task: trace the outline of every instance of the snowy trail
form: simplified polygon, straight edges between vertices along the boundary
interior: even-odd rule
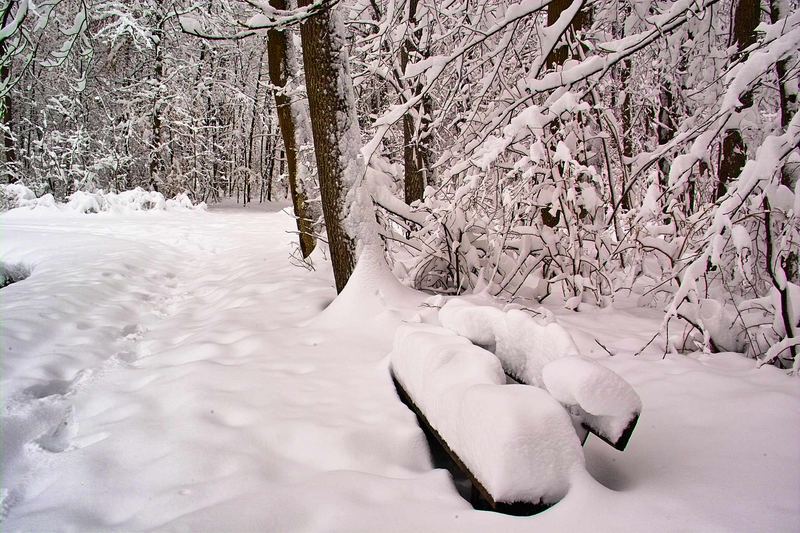
[[[773,369],[754,370],[752,362],[728,355],[705,360],[617,357],[605,362],[633,383],[644,399],[644,412],[631,445],[623,455],[591,439],[585,451],[592,478],[578,480],[565,500],[540,516],[523,519],[473,511],[457,494],[444,470],[431,470],[424,440],[411,413],[397,399],[388,376],[386,355],[401,311],[378,312],[368,303],[320,312],[335,295],[328,270],[309,272],[289,265],[291,220],[283,214],[234,211],[97,216],[21,213],[2,215],[2,260],[33,266],[31,278],[2,289],[3,531],[514,531],[619,530],[792,531],[800,517],[800,451],[800,395],[796,382]],[[600,328],[603,313],[566,317],[587,347],[595,336],[620,353],[642,344],[622,328]]]
[[[66,218],[51,226],[5,221],[4,256],[33,266],[34,276],[3,294],[7,355],[5,362],[6,431],[19,442],[15,448],[6,445],[8,528],[41,531],[62,523],[77,531],[109,529],[161,529],[180,519],[206,530],[237,530],[263,526],[264,495],[271,495],[278,515],[268,514],[267,528],[297,529],[306,506],[319,507],[314,489],[304,486],[313,471],[360,471],[341,475],[349,479],[372,475],[407,477],[428,470],[421,437],[400,403],[387,412],[385,403],[393,400],[392,389],[363,385],[382,381],[384,349],[376,351],[369,336],[343,347],[334,332],[296,327],[315,316],[334,295],[327,281],[327,271],[314,276],[288,264],[288,219],[224,215],[225,223],[216,225],[194,214],[165,219],[134,217],[106,229],[103,218]],[[59,444],[42,449],[42,436],[58,430],[67,418],[69,428],[59,432]],[[360,347],[375,359],[365,367]],[[216,522],[206,514],[227,507]],[[261,501],[253,506],[241,503],[250,497]],[[438,471],[430,476],[441,481],[444,475]]]

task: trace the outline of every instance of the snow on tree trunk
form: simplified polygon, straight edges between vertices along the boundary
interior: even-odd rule
[[[739,175],[746,162],[746,148],[739,128],[735,127],[727,130],[724,136],[721,150],[716,197],[721,198],[725,193],[731,181]],[[760,17],[760,0],[739,0],[735,8],[731,38],[731,46],[736,46],[737,52],[735,57],[745,55],[743,51],[755,41],[755,29],[758,25]],[[740,101],[743,109],[752,106],[752,93],[748,91],[741,96]]]
[[[566,30],[565,35],[562,35],[560,44],[554,47],[551,52],[547,55],[545,64],[548,70],[557,66],[563,66],[566,60],[571,56],[569,43],[565,36],[568,35],[574,38],[575,33],[584,29],[590,25],[591,17],[590,12],[584,9],[585,2],[580,0],[554,0],[547,5],[547,26],[552,26],[557,23],[563,12],[572,7],[573,3],[579,3],[578,10],[570,22]]]
[[[427,183],[427,169],[429,165],[428,148],[425,141],[428,122],[426,115],[425,102],[424,98],[403,115],[404,171],[404,184],[405,202],[409,205],[415,201],[422,200],[425,187]],[[419,43],[421,36],[421,28],[417,28],[417,20],[416,13],[418,0],[407,0],[409,33],[401,46],[400,61],[401,71],[404,73],[410,59],[419,60]],[[409,82],[410,87],[406,87],[407,98],[417,97],[420,93],[422,86],[419,80]]]
[[[288,79],[297,76],[294,70],[295,62],[290,60],[295,54],[293,41],[287,31],[272,30],[268,31],[268,54],[270,81],[274,87],[273,91],[280,128],[284,144],[288,174],[288,182],[299,233],[300,250],[304,258],[309,256],[315,247],[312,224],[308,211],[307,200],[297,167],[302,167],[302,163],[298,161],[298,145],[303,142],[302,127],[297,123],[304,119],[300,115],[304,110],[292,105],[291,98],[286,92]],[[288,8],[286,0],[269,0],[272,8],[284,10]]]
[[[163,75],[163,44],[162,42],[164,34],[163,28],[165,19],[162,17],[153,33],[152,39],[154,50],[154,69],[152,79],[153,83],[152,126],[152,136],[150,150],[151,150],[149,168],[150,186],[154,191],[158,191],[158,183],[165,166],[161,153],[161,130],[162,124],[160,95]]]
[[[355,106],[355,98],[349,71],[347,49],[343,23],[336,8],[327,8],[309,18],[301,27],[304,67],[324,217],[337,291],[342,292],[355,266],[357,236],[365,237],[371,209],[371,203],[363,193],[359,194],[358,186],[364,174],[364,162],[360,152],[361,142]],[[309,6],[311,0],[300,0],[299,6]]]
[[[658,112],[656,119],[656,132],[658,143],[662,145],[666,144],[673,139],[676,131],[672,110],[674,103],[672,83],[665,79],[660,88]],[[659,171],[658,177],[660,190],[663,191],[668,187],[668,178],[671,164],[667,158],[661,158],[658,165]]]
[[[12,183],[16,181],[16,175],[12,167],[17,158],[12,133],[12,123],[11,96],[9,91],[0,101],[0,134],[3,139],[4,160],[8,182]],[[10,61],[4,61],[0,67],[0,87],[5,88],[11,75],[10,70]],[[11,13],[13,2],[9,2],[5,7],[0,18],[0,28],[4,28],[7,26]],[[7,50],[6,41],[5,39],[0,42],[0,57],[6,58]]]
[[[787,129],[798,107],[798,80],[796,75],[790,76],[789,60],[785,59],[777,62],[775,67],[776,71],[779,98],[781,122],[782,128]],[[796,284],[800,282],[800,268],[798,268],[798,253],[794,251],[787,256],[784,267],[787,279]],[[800,171],[800,167],[795,163],[794,170],[785,164],[781,170],[781,183],[792,191],[796,191],[797,176]],[[789,14],[790,10],[783,0],[770,0],[770,19],[773,24],[777,23],[781,18]]]

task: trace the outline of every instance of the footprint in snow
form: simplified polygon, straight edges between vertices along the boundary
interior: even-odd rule
[[[69,448],[71,442],[77,435],[78,426],[75,414],[75,410],[73,406],[68,406],[60,422],[51,430],[35,441],[45,450],[54,453],[59,453],[64,451]]]
[[[27,388],[22,391],[23,395],[37,399],[43,399],[52,396],[68,396],[75,393],[84,384],[89,380],[94,373],[93,369],[84,369],[75,374],[72,380],[53,380],[46,383],[33,385]]]
[[[143,333],[142,327],[138,324],[128,324],[121,329],[120,334],[123,337],[129,340],[135,340],[139,338]]]
[[[124,363],[130,364],[136,361],[141,357],[136,352],[128,351],[122,351],[117,353],[112,357]]]
[[[19,490],[3,488],[0,491],[0,524],[6,518],[12,507],[13,507],[22,500]]]
[[[42,399],[50,396],[59,395],[64,395],[67,393],[72,382],[71,380],[53,380],[46,383],[33,385],[27,388],[22,391],[23,395],[36,399]]]

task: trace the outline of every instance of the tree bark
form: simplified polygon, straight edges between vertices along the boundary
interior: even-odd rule
[[[336,10],[328,7],[303,23],[301,31],[304,64],[316,159],[318,170],[323,212],[337,291],[343,290],[355,266],[355,230],[350,219],[350,233],[345,223],[355,200],[346,198],[358,179],[356,175],[360,170],[358,151],[360,139],[354,105],[354,96],[348,66],[343,25]],[[310,0],[300,0],[299,5],[304,6],[310,5]]]
[[[161,152],[161,133],[162,121],[161,117],[160,100],[161,85],[163,76],[163,45],[162,41],[164,36],[163,28],[165,19],[162,16],[158,22],[158,26],[153,30],[154,54],[154,64],[153,79],[155,84],[152,108],[152,133],[151,149],[149,165],[149,172],[150,186],[152,190],[158,191],[158,183],[160,176],[164,169],[164,163]]]
[[[721,148],[716,193],[716,199],[720,198],[727,192],[728,184],[739,175],[746,162],[746,148],[740,131],[737,127],[726,131],[724,135]],[[737,48],[736,56],[742,56],[744,50],[756,40],[755,29],[760,21],[760,0],[739,0],[735,9],[730,45]],[[750,107],[752,103],[752,93],[748,91],[740,99],[743,109]]]
[[[789,83],[789,59],[784,59],[776,63],[776,73],[779,95],[781,127],[785,130],[796,112],[798,104],[797,99],[797,95],[792,91],[787,89],[787,83]],[[781,13],[781,0],[770,0],[770,19],[773,24],[777,22],[789,13]],[[781,183],[794,192],[796,183],[793,177],[796,173],[787,171],[784,167],[781,174]]]
[[[627,211],[631,209],[630,194],[627,185],[627,180],[631,170],[631,161],[634,149],[633,140],[633,100],[631,95],[632,89],[631,85],[632,63],[631,59],[627,58],[621,61],[619,71],[619,83],[622,90],[622,98],[619,104],[621,115],[622,156],[624,160],[620,162],[622,173],[620,188],[622,196],[620,200],[622,210]],[[621,38],[625,37],[624,21],[631,15],[631,7],[628,3],[621,7],[621,23],[614,26],[617,30],[614,38]]]
[[[17,156],[12,133],[13,120],[12,115],[10,90],[0,101],[0,119],[2,126],[0,133],[3,139],[2,144],[4,152],[4,161],[6,168],[7,181],[10,183],[17,181],[17,174],[13,168],[17,160]],[[8,2],[3,11],[0,17],[0,29],[6,26],[11,13],[11,9],[15,2]],[[2,86],[5,86],[10,75],[10,61],[6,61],[0,68],[0,80]],[[5,57],[7,50],[6,43],[4,39],[0,44],[0,57]]]
[[[632,100],[628,86],[631,72],[631,60],[622,60],[620,72],[620,80],[624,89],[624,95],[621,103],[622,125],[622,153],[625,160],[620,163],[626,170],[624,174],[627,175],[630,173],[630,161],[633,156],[633,111]],[[621,188],[622,192],[621,205],[622,209],[626,211],[630,210],[630,194],[627,190],[627,183],[622,183]]]
[[[659,97],[659,106],[657,120],[656,132],[658,143],[661,145],[668,143],[674,136],[676,129],[673,117],[673,107],[674,103],[673,92],[673,85],[666,77],[662,82]],[[658,172],[659,185],[662,193],[667,189],[669,172],[671,164],[667,159],[661,158],[658,163],[659,173]]]
[[[781,126],[785,131],[797,110],[797,94],[788,90],[786,84],[789,83],[788,59],[776,62],[776,72],[779,95]],[[783,267],[788,280],[796,284],[800,282],[800,271],[797,251],[793,251],[788,254],[784,262]],[[797,171],[792,172],[784,166],[781,170],[781,184],[795,192]],[[781,0],[770,0],[770,19],[773,24],[789,13],[781,13]]]
[[[427,116],[424,103],[420,102],[413,110],[409,110],[403,117],[404,161],[404,184],[405,202],[409,205],[415,201],[422,200],[428,180],[429,156],[429,150],[427,144],[429,120]],[[417,28],[416,12],[419,0],[408,0],[407,35],[401,48],[400,59],[401,75],[403,74],[411,58],[420,54],[419,45],[422,34],[422,28]],[[405,88],[409,98],[415,98],[420,92],[423,86],[416,80],[411,87]],[[401,78],[405,85],[409,82]],[[419,127],[417,128],[417,115]]]
[[[557,66],[562,66],[571,55],[571,51],[568,36],[574,37],[576,33],[591,26],[592,18],[591,10],[580,8],[570,23],[566,34],[561,40],[560,44],[554,47],[547,57],[545,63],[546,69],[549,70]],[[547,7],[547,26],[551,26],[557,22],[562,13],[572,5],[573,0],[552,0]]]
[[[262,61],[258,63],[258,70],[252,108],[248,133],[248,148],[245,157],[245,165],[248,171],[253,171],[253,164],[255,145],[256,119],[261,96],[261,91],[263,72],[263,52],[261,56]]]
[[[309,256],[315,247],[312,224],[308,213],[307,199],[298,175],[298,151],[296,126],[290,98],[284,91],[290,76],[294,75],[289,59],[290,54],[294,55],[291,39],[286,31],[268,30],[268,55],[270,80],[275,89],[273,94],[276,107],[279,125],[284,144],[288,171],[288,183],[299,233],[299,241],[301,252],[304,258]],[[271,7],[282,10],[288,9],[286,0],[270,0]],[[268,197],[271,198],[271,188],[272,178],[270,174],[268,188]]]

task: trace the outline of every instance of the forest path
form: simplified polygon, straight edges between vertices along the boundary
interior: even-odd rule
[[[246,530],[253,514],[263,516],[263,505],[243,506],[241,500],[272,495],[284,518],[271,515],[269,529],[295,528],[315,490],[300,488],[314,472],[345,471],[404,477],[428,470],[425,452],[412,418],[394,399],[390,388],[365,387],[363,383],[379,383],[386,346],[366,347],[376,363],[364,366],[364,353],[354,358],[351,341],[348,350],[332,331],[298,327],[313,317],[334,297],[326,272],[312,273],[289,264],[291,218],[281,213],[235,212],[128,216],[109,224],[105,216],[81,216],[52,220],[5,220],[4,257],[33,267],[32,277],[3,291],[6,356],[4,360],[4,512],[9,529],[40,530],[67,523],[81,532],[102,529],[160,529],[191,513],[201,529],[238,530],[230,521],[234,514]],[[227,505],[236,508],[215,529],[201,510]],[[275,488],[278,483],[298,483],[297,491]],[[442,472],[431,477],[442,482]]]
[[[605,362],[637,386],[646,406],[629,449],[623,455],[592,439],[585,449],[592,478],[583,479],[555,509],[527,520],[474,511],[458,495],[445,471],[430,469],[425,442],[412,414],[397,399],[389,378],[386,359],[396,318],[364,303],[319,313],[335,295],[325,261],[315,273],[290,265],[293,220],[284,213],[234,210],[204,213],[139,213],[123,215],[17,212],[2,215],[2,260],[32,266],[31,277],[1,290],[2,334],[3,531],[452,531],[677,530],[785,529],[798,515],[798,451],[787,444],[800,438],[800,400],[795,381],[733,355],[708,359],[628,357],[614,325],[633,316],[605,311],[569,315],[572,329],[612,335],[602,340],[619,354]]]

